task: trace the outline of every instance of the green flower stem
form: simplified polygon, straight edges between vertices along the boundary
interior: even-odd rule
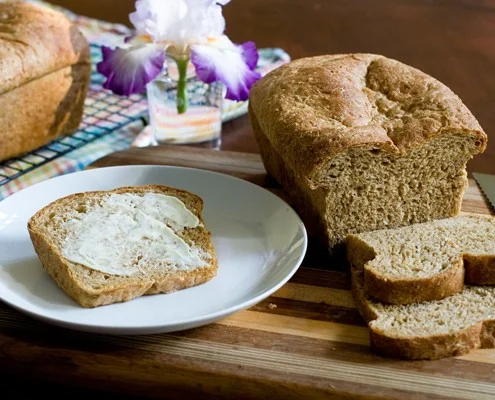
[[[188,108],[187,85],[187,67],[190,59],[185,59],[180,59],[176,60],[179,76],[177,84],[177,110],[179,114],[185,113]]]

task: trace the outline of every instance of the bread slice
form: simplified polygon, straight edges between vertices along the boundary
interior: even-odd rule
[[[436,359],[461,355],[478,348],[495,348],[495,286],[467,286],[459,293],[441,300],[405,305],[392,305],[376,302],[367,297],[364,289],[363,270],[358,268],[352,268],[352,290],[358,309],[369,324],[371,347],[377,352],[388,356],[406,359]]]
[[[350,234],[379,229],[394,228],[459,215],[464,190],[467,185],[466,162],[486,148],[487,137],[477,120],[456,94],[438,80],[408,65],[376,54],[336,54],[298,59],[276,69],[257,82],[249,93],[249,113],[266,171],[279,182],[304,220],[310,232],[320,235],[334,254],[344,249],[345,237]]]
[[[383,302],[394,304],[406,304],[441,299],[459,292],[463,289],[464,282],[477,285],[495,284],[495,219],[491,217],[466,215],[423,223],[395,229],[381,230],[347,236],[347,256],[350,264],[363,270],[363,289],[366,295]]]
[[[204,283],[213,278],[217,271],[217,261],[210,233],[205,226],[201,216],[203,203],[201,198],[189,192],[165,186],[149,185],[118,188],[113,190],[78,193],[56,200],[36,213],[28,222],[28,229],[34,248],[47,272],[66,293],[83,307],[95,307],[130,300],[145,294],[168,293]],[[191,212],[190,217],[196,221],[196,226],[178,224],[164,207],[159,213],[153,203],[146,209],[139,205],[153,201],[155,195],[166,195],[178,200]],[[95,243],[89,235],[101,235],[100,229],[110,234],[101,238],[103,253],[91,253],[91,248],[98,247],[100,239]],[[169,234],[173,243],[167,249],[161,235]],[[99,257],[106,258],[112,266],[98,264]],[[177,242],[180,249],[187,249],[182,253],[173,251]],[[139,235],[128,243],[125,235]],[[112,239],[116,245],[126,243],[122,248],[113,248]],[[86,249],[92,254],[85,263]],[[152,212],[152,219],[142,215]],[[122,265],[118,265],[115,257],[122,260]],[[157,223],[159,231],[152,231]],[[108,245],[110,254],[104,253]],[[193,265],[190,260],[195,260]]]

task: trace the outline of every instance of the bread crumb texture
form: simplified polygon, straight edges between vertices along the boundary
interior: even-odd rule
[[[405,304],[418,301],[437,300],[462,290],[464,282],[480,285],[495,284],[495,223],[493,217],[475,216],[459,216],[400,228],[383,230],[351,235],[347,239],[347,256],[350,264],[363,269],[365,290],[367,294],[383,302]]]
[[[360,312],[369,323],[372,346],[381,353],[395,357],[410,359],[434,359],[464,354],[476,348],[495,348],[495,292],[494,281],[495,237],[494,218],[481,216],[462,216],[396,229],[365,233],[348,237],[348,256],[351,266],[353,296]],[[453,273],[444,273],[449,270],[460,271]],[[464,276],[469,283],[464,285]]]

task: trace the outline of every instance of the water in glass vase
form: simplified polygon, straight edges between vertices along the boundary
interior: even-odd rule
[[[150,122],[155,140],[159,144],[179,144],[211,142],[214,147],[218,146],[220,141],[222,124],[222,107],[225,90],[223,85],[219,82],[207,84],[199,80],[195,75],[190,62],[185,81],[180,82],[176,64],[172,62],[167,62],[168,68],[153,81],[147,85],[147,93]]]

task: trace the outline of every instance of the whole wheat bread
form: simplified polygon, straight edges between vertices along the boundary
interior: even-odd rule
[[[423,223],[395,229],[380,230],[347,236],[347,255],[349,263],[363,271],[363,289],[366,295],[383,302],[394,304],[406,304],[441,299],[459,292],[463,289],[464,283],[479,285],[495,284],[495,220],[491,217],[466,215]]]
[[[467,181],[465,167],[467,161],[486,148],[487,137],[476,119],[457,95],[439,81],[415,68],[379,55],[369,54],[338,54],[298,59],[274,70],[257,82],[250,91],[249,113],[266,170],[280,183],[305,221],[310,232],[322,234],[330,249],[341,248],[348,234],[386,228],[393,228],[458,215]]]
[[[127,187],[106,191],[99,191],[74,194],[54,201],[36,213],[28,222],[28,229],[34,247],[44,268],[55,281],[66,293],[83,307],[94,307],[119,302],[128,301],[142,295],[151,294],[166,293],[201,284],[213,278],[217,271],[217,260],[211,238],[211,234],[205,226],[201,216],[203,203],[201,198],[189,192],[165,186],[149,185],[145,186]],[[182,202],[188,210],[198,218],[199,222],[198,227],[175,230],[175,234],[186,243],[197,248],[201,255],[202,265],[195,267],[186,265],[182,267],[165,263],[152,254],[145,254],[148,263],[136,273],[129,276],[122,276],[105,273],[82,264],[70,261],[62,255],[62,250],[71,233],[71,221],[80,219],[102,205],[111,196],[127,194],[142,196],[152,193],[172,196]],[[162,222],[168,226],[170,224],[165,215]]]
[[[89,44],[74,22],[61,12],[45,6],[24,1],[1,1],[0,9],[0,110],[0,161],[24,154],[40,147],[63,135],[71,134],[79,127],[84,109],[84,104],[91,76],[91,61]]]
[[[436,359],[465,354],[472,350],[479,348],[495,348],[495,286],[467,286],[459,293],[441,300],[405,305],[392,305],[380,303],[372,300],[365,294],[363,282],[363,269],[352,267],[352,290],[358,309],[369,324],[371,346],[375,351],[388,356],[409,359]]]

